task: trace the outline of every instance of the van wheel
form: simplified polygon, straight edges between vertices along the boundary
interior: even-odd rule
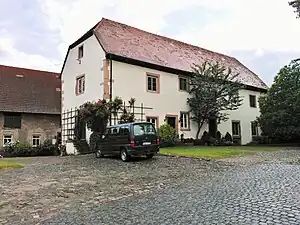
[[[104,156],[103,155],[100,149],[96,150],[96,151],[95,155],[96,153],[96,158],[100,158]]]
[[[149,154],[145,156],[147,157],[145,158],[149,159],[153,158],[154,154]]]
[[[125,149],[122,149],[120,153],[121,160],[124,162],[128,162],[130,159],[130,157]]]

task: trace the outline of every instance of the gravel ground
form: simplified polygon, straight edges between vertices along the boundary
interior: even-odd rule
[[[255,155],[216,161],[207,161],[195,159],[159,156],[151,160],[138,160],[128,163],[124,163],[119,160],[109,158],[97,159],[92,155],[65,157],[23,158],[18,160],[26,165],[24,169],[3,172],[0,176],[0,224],[265,224],[300,224],[300,166],[299,162],[300,150],[286,150],[284,151],[259,153]]]

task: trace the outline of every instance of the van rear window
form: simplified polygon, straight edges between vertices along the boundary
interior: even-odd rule
[[[156,131],[153,125],[154,124],[148,123],[142,123],[140,124],[134,124],[133,127],[133,135],[135,136],[149,134],[156,134]]]

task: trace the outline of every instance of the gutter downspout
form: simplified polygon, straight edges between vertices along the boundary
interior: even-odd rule
[[[110,59],[110,101],[112,101],[112,92],[113,88],[112,87],[113,79],[113,75],[112,70],[113,72],[112,68],[113,69],[112,65],[113,61],[114,60]],[[110,125],[112,125],[112,119],[110,115]]]

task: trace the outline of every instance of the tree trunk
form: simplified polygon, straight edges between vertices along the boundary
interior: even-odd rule
[[[201,121],[201,122],[196,125],[198,125],[198,129],[196,135],[196,139],[199,139],[199,135],[202,127],[204,123],[204,121]]]
[[[196,135],[196,139],[199,139],[199,135],[201,128],[198,124],[198,129]]]

